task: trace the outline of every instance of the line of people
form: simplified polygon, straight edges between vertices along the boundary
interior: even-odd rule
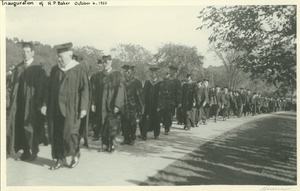
[[[7,97],[9,101],[7,105],[7,154],[15,154],[20,150],[24,150],[18,160],[31,161],[36,160],[39,150],[38,144],[42,143],[46,144],[45,130],[44,126],[47,121],[49,140],[51,147],[51,154],[56,163],[50,169],[55,170],[65,166],[73,168],[78,164],[80,156],[79,144],[82,137],[85,141],[84,145],[88,147],[88,139],[89,125],[94,132],[93,141],[101,140],[99,151],[112,153],[115,149],[115,137],[121,133],[124,138],[122,145],[134,145],[137,138],[136,131],[139,126],[141,134],[137,137],[143,140],[147,140],[149,131],[154,131],[154,139],[159,139],[162,122],[165,135],[169,135],[172,124],[173,116],[177,113],[178,124],[184,124],[184,129],[188,130],[199,124],[206,124],[208,119],[213,115],[215,123],[220,114],[224,119],[233,115],[239,116],[251,113],[270,112],[286,107],[285,101],[262,98],[261,96],[252,94],[249,89],[247,94],[243,92],[233,92],[225,87],[222,92],[218,86],[209,90],[209,81],[205,79],[196,83],[192,79],[192,75],[187,75],[187,82],[182,84],[176,77],[177,69],[174,65],[169,65],[169,74],[162,78],[158,74],[159,67],[149,67],[150,79],[145,81],[144,85],[134,75],[135,66],[128,64],[122,65],[123,73],[113,68],[111,55],[104,55],[97,62],[98,69],[92,76],[88,76],[87,68],[84,64],[80,64],[74,55],[72,49],[72,43],[68,43],[54,46],[57,52],[59,64],[54,66],[49,73],[41,63],[37,63],[34,59],[34,46],[30,43],[24,43],[22,48],[24,60],[13,69],[7,81]]]
[[[257,115],[263,113],[270,113],[280,111],[295,110],[295,107],[293,110],[293,103],[282,98],[265,97],[256,92],[252,93],[250,89],[245,90],[241,87],[239,91],[234,91],[225,87],[222,89],[217,85],[208,89],[209,83],[208,79],[200,80],[196,82],[192,81],[192,76],[188,73],[186,81],[182,86],[183,97],[182,98],[182,108],[178,108],[177,115],[178,124],[184,125],[184,130],[189,130],[193,127],[198,127],[198,125],[206,125],[208,119],[213,118],[214,123],[220,118],[224,121],[229,118],[235,116],[239,118],[243,116]]]

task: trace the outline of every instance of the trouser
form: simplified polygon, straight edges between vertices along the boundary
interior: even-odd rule
[[[45,137],[44,120],[44,116],[37,112],[33,114],[31,114],[31,120],[26,121],[22,120],[18,121],[17,119],[20,119],[19,115],[23,115],[20,112],[16,118],[16,123],[14,137],[13,139],[15,148],[13,149],[17,152],[20,148],[21,149],[23,150],[25,154],[31,154],[36,156],[39,151],[38,145],[40,144]]]
[[[259,114],[260,114],[261,110],[261,106],[259,106],[257,105],[256,109],[256,113]]]
[[[122,133],[123,131],[124,140],[127,141],[134,141],[136,138],[136,129],[137,125],[136,121],[136,117],[132,116],[128,117],[130,118],[124,117],[121,118],[121,122],[122,126],[121,124],[123,130]]]
[[[170,105],[169,107],[164,108],[159,111],[159,118],[163,119],[162,120],[163,125],[165,129],[165,131],[167,134],[170,130],[171,125],[172,127],[172,120],[174,115],[175,107],[174,105]]]
[[[64,160],[66,156],[76,156],[79,152],[79,135],[78,131],[79,131],[80,120],[74,123],[75,127],[68,127],[65,123],[65,119],[60,112],[58,112],[54,120],[53,125],[53,134],[52,153],[52,157],[55,159],[60,159]]]
[[[238,112],[238,117],[241,117],[242,115],[243,109],[243,105],[242,103],[239,107],[238,105],[238,111],[237,114]]]
[[[191,129],[190,128],[195,126],[195,117],[196,109],[194,108],[192,108],[187,111],[186,112],[186,117],[185,126],[187,129]]]
[[[178,108],[177,107],[176,117],[178,121],[179,124],[183,124],[184,122],[183,111],[182,107]]]
[[[224,105],[223,112],[223,118],[229,117],[229,113],[230,105]]]
[[[255,115],[256,113],[256,104],[253,104],[252,107],[252,114]]]
[[[198,123],[201,119],[201,109],[200,108],[196,108],[195,111],[195,124],[199,124]]]
[[[218,105],[217,104],[213,104],[211,107],[210,112],[210,116],[214,116],[215,118],[218,117],[219,112],[220,110]]]
[[[219,117],[219,113],[221,109],[222,108],[217,105],[216,107],[216,111],[215,118],[218,118]]]
[[[211,108],[209,104],[206,104],[204,108],[203,109],[204,112],[203,113],[205,117],[205,121],[207,119],[209,119],[210,115],[209,117],[210,110]]]
[[[90,114],[89,117],[90,117],[89,119],[89,123],[91,126],[94,133],[93,137],[95,138],[99,138],[101,133],[102,125],[102,120],[100,116],[101,115],[98,110],[96,113],[92,112],[88,113]]]
[[[107,148],[111,148],[112,145],[113,147],[113,142],[116,136],[119,134],[120,130],[121,119],[124,119],[117,113],[118,114],[111,113],[107,113],[106,116],[101,116],[104,117],[104,123],[102,127],[101,128],[101,137],[102,145],[105,145],[109,147]],[[123,133],[124,135],[124,132]]]
[[[251,112],[251,108],[249,104],[245,104],[243,108],[243,112],[246,117],[247,112],[248,113]]]
[[[154,136],[156,137],[160,135],[160,125],[159,120],[158,113],[156,110],[148,114],[144,114],[142,117],[140,124],[140,128],[141,134],[142,136],[147,138],[147,132],[151,130],[155,131],[154,132]]]
[[[88,145],[87,134],[88,133],[87,130],[86,126],[87,124],[87,118],[85,115],[85,117],[81,119],[81,122],[79,132],[79,137],[80,137],[79,139],[83,138],[86,145],[87,143]]]

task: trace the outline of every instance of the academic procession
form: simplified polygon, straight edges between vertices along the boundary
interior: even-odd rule
[[[147,65],[150,78],[143,83],[136,75],[135,70],[136,66],[129,63],[122,66],[121,70],[114,68],[112,63],[113,59],[111,55],[103,55],[93,62],[97,63],[97,69],[90,75],[87,66],[81,63],[84,58],[74,54],[72,42],[57,45],[53,47],[57,54],[58,64],[53,66],[49,73],[42,63],[36,62],[35,57],[36,48],[32,42],[22,42],[22,48],[23,60],[18,64],[10,68],[6,75],[7,106],[6,137],[7,156],[15,157],[17,152],[23,153],[15,160],[26,161],[34,161],[39,159],[39,144],[51,145],[51,155],[55,164],[48,169],[55,170],[62,168],[75,168],[80,161],[80,147],[89,147],[88,135],[92,132],[92,141],[99,141],[98,149],[99,155],[103,152],[113,153],[118,148],[124,146],[134,147],[137,142],[150,139],[163,140],[165,136],[172,136],[172,122],[174,121],[181,126],[182,131],[191,131],[195,128],[205,127],[209,123],[216,123],[221,126],[223,121],[229,121],[234,118],[249,118],[253,116],[274,113],[281,111],[296,111],[296,103],[283,97],[268,96],[245,87],[238,87],[234,89],[217,85],[212,86],[207,78],[199,79],[199,77],[188,73],[184,81],[178,80],[178,66],[168,62],[166,73],[161,74],[158,65],[153,63]],[[117,148],[115,138],[120,135],[124,138],[122,142]]]

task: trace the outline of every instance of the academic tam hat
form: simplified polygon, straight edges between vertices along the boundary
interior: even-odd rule
[[[135,66],[133,65],[132,65],[125,64],[121,67],[126,70],[130,69],[134,70]]]
[[[157,67],[150,67],[149,70],[153,72],[157,71],[159,68]]]
[[[70,51],[73,45],[71,42],[69,43],[62,44],[58,45],[55,45],[54,47],[57,51],[58,54],[65,52]]]
[[[34,49],[34,45],[30,42],[23,42],[22,44],[22,48],[28,47],[31,48],[32,51]]]
[[[102,61],[103,64],[106,60],[111,60],[111,58],[112,60],[111,55],[103,55],[101,59]]]
[[[171,66],[170,64],[169,69],[174,70],[176,70],[176,72],[178,68],[172,65]]]

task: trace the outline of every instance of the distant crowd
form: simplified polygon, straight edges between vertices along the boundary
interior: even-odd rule
[[[65,166],[73,168],[78,164],[80,156],[79,144],[82,137],[85,146],[89,146],[88,138],[89,127],[93,132],[93,141],[101,140],[98,151],[105,152],[113,152],[115,148],[115,137],[121,133],[124,138],[122,145],[134,145],[137,138],[146,141],[149,136],[148,132],[153,131],[153,139],[158,139],[161,132],[161,123],[166,135],[170,135],[172,123],[175,116],[178,123],[185,130],[204,125],[211,119],[215,122],[228,119],[232,117],[240,117],[280,111],[296,111],[296,103],[279,97],[266,97],[257,92],[253,92],[249,89],[232,90],[226,87],[221,88],[220,86],[209,87],[209,80],[205,79],[195,82],[192,75],[188,74],[183,84],[177,77],[177,67],[169,63],[169,72],[163,76],[159,76],[159,68],[155,65],[149,65],[150,79],[143,83],[135,77],[135,66],[130,64],[124,64],[121,72],[114,69],[112,63],[111,55],[105,55],[97,60],[97,68],[91,76],[88,75],[87,69],[84,64],[80,64],[81,59],[72,52],[72,43],[61,44],[54,47],[57,52],[59,64],[54,66],[51,70],[50,75],[46,72],[42,63],[37,63],[34,59],[34,46],[30,43],[23,43],[22,49],[24,60],[19,64],[9,70],[6,76],[7,88],[7,154],[13,155],[23,149],[22,155],[17,160],[30,161],[36,160],[40,143],[48,144],[50,142],[52,150],[51,154],[56,163],[49,169],[56,170]],[[67,157],[71,157],[71,163],[66,162]],[[135,135],[138,127],[141,135]],[[45,123],[49,131],[45,133]]]

